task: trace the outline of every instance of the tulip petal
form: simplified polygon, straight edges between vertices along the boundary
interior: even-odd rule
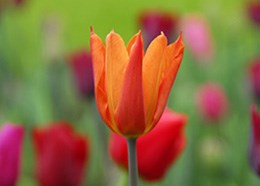
[[[120,36],[113,31],[107,36],[106,41],[106,65],[105,69],[106,78],[106,82],[108,101],[109,110],[111,111],[111,118],[113,122],[113,114],[118,103],[121,94],[123,82],[124,72],[126,67],[128,63],[129,58],[124,42]]]
[[[160,82],[161,71],[163,64],[161,61],[165,49],[167,45],[167,39],[162,33],[161,35],[155,38],[149,46],[146,52],[144,59],[143,75],[144,87],[144,93],[146,116],[146,124],[150,124],[152,120],[153,114],[155,112],[157,100],[158,98],[158,93]]]
[[[173,112],[166,109],[161,118],[159,122],[153,130],[144,136],[140,137],[137,145],[138,159],[139,172],[142,177],[147,180],[151,181],[160,180],[168,169],[168,168],[178,157],[181,153],[185,145],[186,138],[185,137],[184,130],[187,120],[187,118],[185,114]],[[152,148],[148,147],[153,144]],[[163,161],[160,160],[163,156]],[[150,156],[151,153],[154,156]],[[152,170],[158,170],[156,171],[150,171]]]
[[[102,118],[108,125],[110,128],[111,122],[110,116],[110,112],[108,109],[108,100],[106,91],[105,80],[105,56],[106,54],[104,45],[101,40],[92,30],[91,35],[91,49],[93,66],[93,70],[94,76],[96,101],[97,107],[100,113]]]
[[[140,31],[132,37],[129,42],[127,48],[128,54],[130,55],[132,47],[135,43],[140,33]],[[141,36],[142,41],[143,43],[143,39]]]
[[[88,156],[89,152],[88,153],[89,146],[87,142],[85,137],[81,136],[75,136],[76,140],[75,141],[75,153],[76,159],[80,165],[87,161],[88,160]]]
[[[75,134],[69,123],[65,122],[60,122],[58,123],[53,123],[50,127],[42,129],[35,129],[33,132],[33,137],[37,154],[37,178],[40,185],[44,186],[48,186],[69,185],[77,186],[81,185],[82,180],[84,176],[85,165],[88,158],[88,143],[87,139],[82,136]]]
[[[118,106],[116,110],[115,116],[119,131],[123,134],[130,137],[135,137],[134,135],[142,134],[145,129],[145,123],[144,100],[143,90],[142,71],[143,47],[142,37],[140,32],[135,43],[132,48],[130,54],[130,61],[127,67],[125,74],[123,87],[122,92]]]
[[[256,105],[253,105],[251,108],[251,117],[252,129],[254,140],[258,142],[259,144],[260,142],[260,112],[258,113]]]
[[[181,35],[180,35],[176,42],[168,46],[167,47],[164,53],[163,59],[163,63],[165,64],[162,75],[163,75],[160,84],[159,92],[157,96],[158,96],[157,108],[155,112],[153,120],[153,124],[151,125],[152,129],[153,127],[159,120],[165,108],[170,91],[175,79],[180,65],[182,60],[184,50],[184,46],[183,44]],[[151,130],[148,127],[147,131]]]
[[[43,145],[43,140],[42,140],[44,135],[44,131],[40,131],[39,129],[34,129],[32,133],[35,144],[37,144],[36,147],[36,152],[37,154],[41,154],[42,153]]]
[[[106,58],[105,75],[106,83],[105,81],[107,91],[108,107],[107,117],[109,117],[111,121],[111,123],[107,125],[114,131],[118,133],[118,131],[114,116],[114,113],[118,104],[119,99],[121,94],[125,69],[128,63],[129,57],[123,39],[117,34],[113,31],[107,36],[106,41]]]
[[[5,123],[5,124],[1,126],[0,131],[0,185],[3,186],[12,186],[16,185],[20,170],[21,155],[23,138],[24,134],[24,128],[21,126],[16,125],[9,123]]]
[[[128,54],[130,55],[132,47],[135,43],[139,34],[140,33],[138,33],[134,35],[129,41],[127,48]]]

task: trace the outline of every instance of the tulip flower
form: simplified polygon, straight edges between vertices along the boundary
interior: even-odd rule
[[[221,120],[224,117],[228,110],[228,100],[226,95],[223,89],[220,85],[213,83],[207,83],[209,84],[205,84],[200,87],[199,88],[196,95],[196,103],[199,111],[203,119],[210,122],[217,122]]]
[[[167,38],[171,41],[172,41],[175,34],[174,30],[175,31],[177,23],[177,17],[172,14],[168,12],[162,12],[156,11],[150,10],[152,11],[148,11],[142,12],[142,13],[139,18],[139,24],[144,32],[144,36],[145,46],[149,46],[147,45],[158,35],[163,31]]]
[[[257,110],[256,106],[254,105],[251,110],[251,136],[249,150],[249,162],[251,167],[255,173],[259,176],[260,176],[260,114]]]
[[[84,173],[84,169],[87,162],[88,156],[88,143],[86,138],[82,136],[77,135],[69,125],[68,123],[61,122],[59,123],[55,123],[51,126],[47,128],[43,129],[35,129],[33,132],[33,140],[35,147],[36,151],[37,167],[37,176],[38,182],[40,186],[78,186],[82,184]]]
[[[206,62],[210,61],[213,57],[213,41],[212,37],[208,23],[205,18],[202,17],[198,15],[189,15],[184,17],[181,21],[180,25],[181,29],[183,32],[183,37],[194,59],[200,62]]]
[[[73,75],[74,75],[75,83],[77,87],[78,91],[82,96],[83,97],[92,97],[94,94],[94,84],[93,75],[92,62],[91,55],[87,52],[84,50],[83,50],[73,54],[70,59],[70,64]]]
[[[23,138],[24,130],[22,126],[18,126],[8,123],[6,123],[1,127],[0,132],[0,185],[3,186],[15,186],[17,182],[19,174],[22,146],[22,142]]]
[[[256,24],[254,25],[260,26],[260,1],[250,1],[248,5],[248,11],[249,17],[250,17],[252,22]]]
[[[119,35],[113,31],[109,33],[106,39],[106,45],[105,47],[98,35],[91,30],[91,48],[93,64],[96,101],[99,112],[103,119],[110,129],[117,133],[130,138],[135,138],[149,132],[158,122],[165,108],[168,97],[178,71],[183,55],[184,48],[181,36],[174,43],[167,45],[167,37],[162,33],[153,40],[145,53],[143,49],[143,41],[141,32],[138,32],[129,42],[127,46]]]
[[[186,142],[186,138],[184,132],[184,127],[186,123],[187,119],[186,114],[177,113],[166,109],[160,120],[156,126],[151,132],[146,135],[142,136],[137,139],[137,146],[138,168],[140,175],[144,180],[149,181],[159,181],[163,178],[167,171],[170,167],[176,160],[184,149]],[[127,143],[125,138],[113,132],[110,137],[109,148],[109,152],[111,157],[118,165],[124,169],[127,169],[128,165],[127,150]]]
[[[251,87],[252,91],[256,98],[260,100],[260,58],[256,58],[250,65],[249,71],[249,75]]]

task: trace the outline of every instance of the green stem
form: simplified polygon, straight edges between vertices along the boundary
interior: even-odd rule
[[[128,166],[129,182],[129,186],[138,186],[138,174],[137,161],[136,144],[136,138],[129,138],[127,139],[128,147]]]
[[[126,173],[124,171],[123,173],[120,177],[117,184],[115,185],[118,186],[126,186],[127,184],[127,180],[128,178]]]

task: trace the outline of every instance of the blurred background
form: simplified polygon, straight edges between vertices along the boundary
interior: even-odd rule
[[[178,34],[182,31],[185,45],[185,55],[168,102],[168,107],[176,111],[187,114],[189,119],[186,127],[187,145],[183,153],[160,182],[150,183],[142,181],[141,185],[166,186],[174,185],[179,186],[258,186],[260,182],[256,175],[250,168],[248,161],[248,153],[251,122],[250,115],[250,104],[257,103],[259,94],[255,93],[255,86],[260,86],[260,82],[254,85],[251,70],[252,63],[259,60],[260,52],[260,23],[259,18],[260,10],[251,6],[255,3],[259,5],[259,1],[240,0],[230,1],[199,0],[195,1],[183,0],[179,1],[135,0],[128,1],[118,0],[97,0],[93,1],[77,0],[73,1],[55,0],[36,1],[32,0],[0,0],[0,124],[8,121],[24,125],[26,129],[25,139],[23,145],[22,164],[18,186],[33,186],[38,184],[35,175],[35,154],[32,142],[31,130],[36,127],[48,125],[55,121],[66,121],[72,123],[74,129],[79,133],[88,137],[90,145],[89,160],[86,169],[83,185],[108,185],[107,179],[115,185],[123,185],[121,179],[126,174],[115,166],[107,152],[107,143],[108,131],[107,127],[102,121],[96,109],[93,95],[79,85],[76,74],[81,70],[76,70],[73,61],[89,58],[79,53],[89,51],[90,25],[104,41],[107,34],[113,29],[122,36],[126,43],[139,29],[143,30],[144,37],[148,40],[150,28],[141,16],[149,16],[149,11],[166,14],[172,18],[174,22],[170,32],[171,41],[175,40]],[[166,25],[161,29],[168,29]]]

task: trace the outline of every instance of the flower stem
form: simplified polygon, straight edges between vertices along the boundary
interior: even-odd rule
[[[129,182],[129,186],[138,186],[138,173],[137,162],[136,145],[136,138],[129,138],[127,139],[128,147],[128,166]]]

